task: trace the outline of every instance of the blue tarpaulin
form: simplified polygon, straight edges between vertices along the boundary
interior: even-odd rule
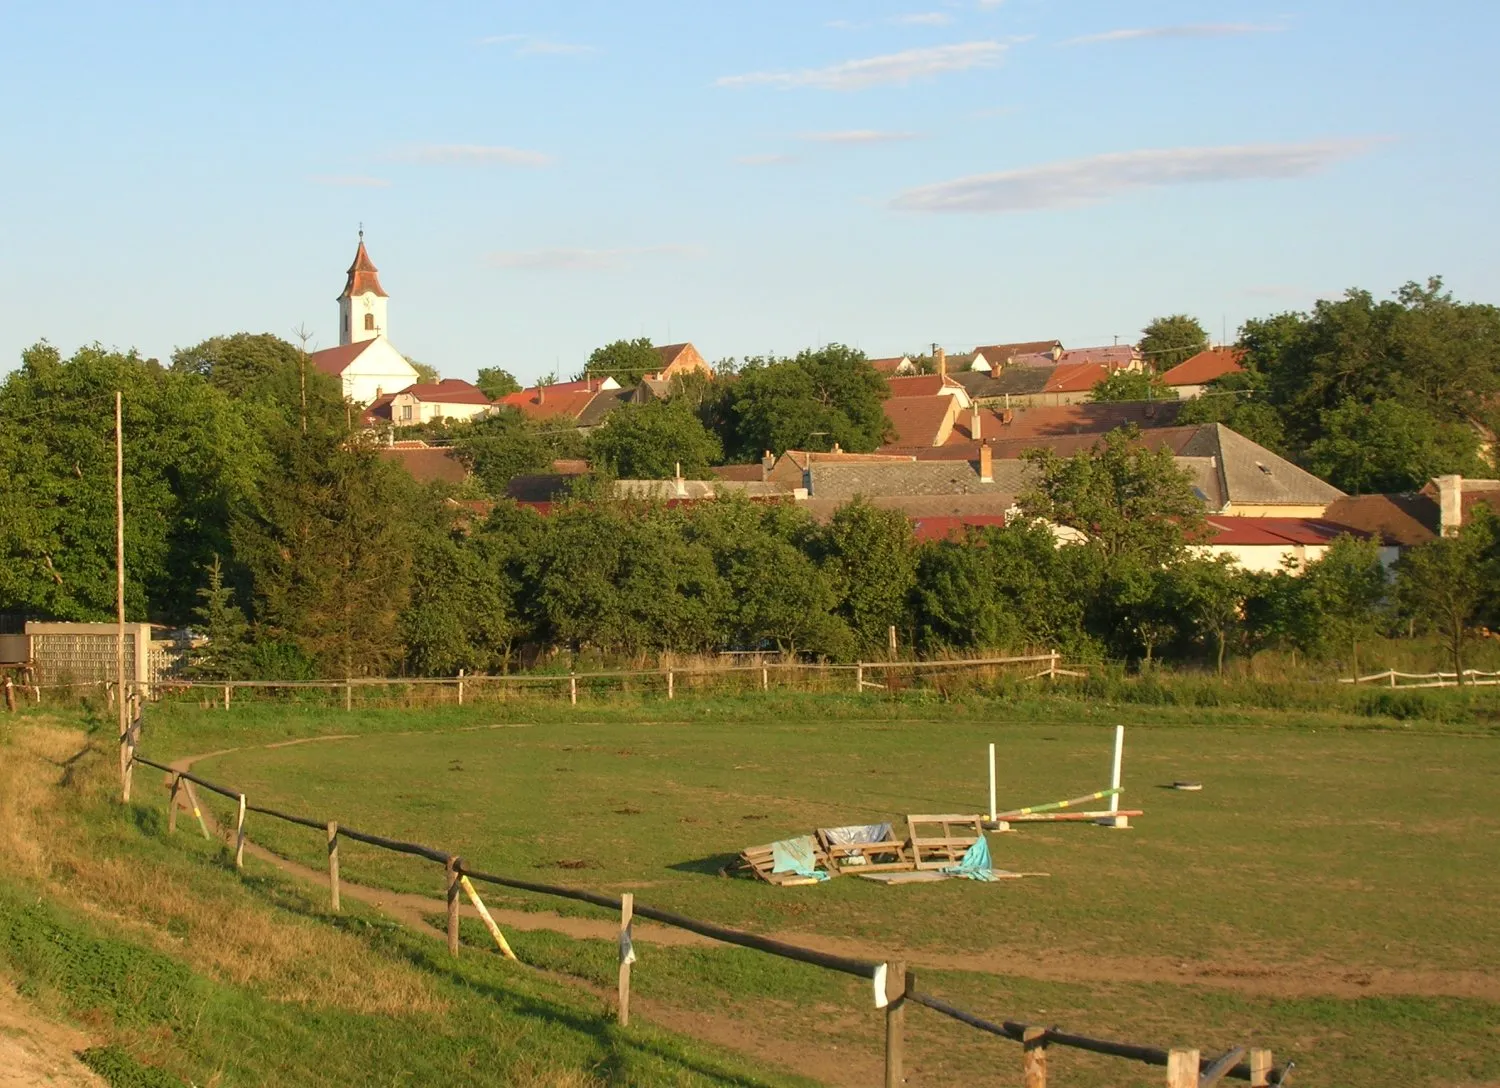
[[[993,881],[997,880],[992,868],[991,859],[986,837],[981,834],[976,842],[966,850],[964,855],[957,865],[943,869],[942,872],[952,875],[980,881]]]
[[[790,873],[817,880],[827,880],[830,874],[816,869],[815,846],[811,836],[802,836],[780,841],[771,844],[773,860],[772,873]]]

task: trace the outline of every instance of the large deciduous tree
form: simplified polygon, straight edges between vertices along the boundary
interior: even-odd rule
[[[1149,365],[1158,373],[1168,370],[1208,347],[1208,335],[1197,319],[1186,314],[1175,314],[1154,319],[1144,328],[1139,347]]]
[[[1178,392],[1166,384],[1157,372],[1148,369],[1144,371],[1119,370],[1098,382],[1091,389],[1090,400],[1096,403],[1173,400],[1178,399]]]
[[[484,394],[493,400],[521,390],[521,384],[509,371],[498,367],[483,367],[478,369],[476,385]]]
[[[871,451],[884,441],[889,428],[882,404],[889,394],[884,380],[870,365],[862,352],[838,344],[802,352],[793,359],[756,359],[748,362],[727,390],[723,416],[730,433],[725,445],[739,457],[757,457],[766,449],[778,454],[788,449],[830,450],[835,444],[850,452]]]
[[[630,479],[655,479],[671,477],[679,467],[684,477],[697,479],[709,476],[709,468],[722,458],[722,448],[717,437],[705,427],[687,404],[675,401],[653,401],[643,405],[624,404],[613,410],[602,425],[589,435],[586,446],[588,458],[597,467],[615,477]]]
[[[1481,510],[1455,535],[1445,536],[1408,550],[1398,562],[1396,588],[1402,609],[1418,623],[1434,632],[1447,650],[1460,683],[1464,682],[1465,654],[1473,629],[1484,621],[1495,622],[1500,611],[1500,523],[1493,514]]]
[[[584,371],[576,376],[579,381],[585,378],[599,379],[614,378],[623,388],[638,385],[645,376],[660,371],[663,365],[661,355],[650,339],[644,337],[631,340],[624,339],[615,341],[597,348],[591,353]]]

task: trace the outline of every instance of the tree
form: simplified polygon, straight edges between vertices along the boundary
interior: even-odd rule
[[[739,457],[758,457],[766,449],[778,454],[788,449],[830,450],[835,444],[850,452],[871,452],[885,440],[889,425],[882,405],[889,393],[884,380],[869,364],[863,353],[838,344],[802,352],[793,359],[755,359],[748,362],[727,390],[724,411],[726,448]]]
[[[274,637],[289,640],[327,676],[341,678],[362,674],[382,674],[403,656],[397,621],[406,606],[411,585],[412,545],[408,510],[425,500],[404,470],[380,458],[373,443],[317,430],[303,435],[289,428],[274,437],[275,466],[262,478],[257,500],[238,513],[232,532],[236,556],[253,574],[256,620]]]
[[[623,404],[611,411],[604,423],[589,435],[586,444],[588,458],[597,467],[617,478],[638,479],[671,478],[679,465],[685,478],[702,478],[709,475],[709,467],[722,459],[722,448],[717,437],[708,431],[685,403],[652,401],[643,405]]]
[[[1304,461],[1310,470],[1350,493],[1377,493],[1415,490],[1434,476],[1450,473],[1481,476],[1485,471],[1478,458],[1478,439],[1472,427],[1462,423],[1440,423],[1429,411],[1392,398],[1369,403],[1348,399],[1321,414],[1320,436],[1308,447]]]
[[[1201,395],[1183,402],[1176,417],[1177,424],[1222,423],[1253,441],[1284,457],[1289,453],[1286,434],[1280,413],[1264,398],[1264,378],[1256,372],[1248,372],[1229,374],[1210,383]]]
[[[1090,399],[1094,402],[1120,402],[1174,400],[1178,399],[1178,392],[1164,381],[1157,372],[1148,369],[1144,371],[1119,370],[1094,385],[1091,390]]]
[[[266,433],[280,421],[334,428],[345,424],[345,407],[339,379],[314,369],[305,350],[271,334],[238,333],[226,336],[216,336],[174,352],[171,369],[178,374],[196,374],[235,400],[251,424]]]
[[[1493,616],[1497,608],[1497,587],[1500,581],[1500,525],[1493,515],[1480,512],[1455,535],[1442,537],[1408,550],[1398,561],[1396,587],[1401,607],[1411,618],[1436,632],[1448,652],[1460,685],[1463,681],[1464,655],[1471,629],[1482,620]]]
[[[576,376],[575,381],[587,378],[601,379],[612,376],[622,387],[628,388],[639,384],[646,375],[662,370],[662,357],[649,338],[642,337],[632,340],[618,340],[597,348],[591,353],[584,371]]]
[[[1095,447],[1064,459],[1051,450],[1030,450],[1023,456],[1036,472],[1037,482],[1018,498],[1024,514],[1077,529],[1087,536],[1089,547],[1098,550],[1110,561],[1127,555],[1141,564],[1166,564],[1181,556],[1185,533],[1195,532],[1202,524],[1203,508],[1187,472],[1176,467],[1170,447],[1152,451],[1143,444],[1139,430],[1131,426],[1107,433]]]
[[[248,658],[249,627],[242,610],[235,604],[233,589],[224,582],[222,564],[216,553],[207,570],[207,584],[198,590],[200,604],[194,615],[205,643],[192,649],[186,671],[191,678],[217,680],[244,677]]]
[[[836,611],[853,632],[863,651],[875,653],[887,651],[890,627],[905,627],[909,596],[914,585],[916,569],[911,524],[902,511],[881,509],[859,499],[840,507],[817,538],[818,557],[825,572],[829,574],[839,602]]]
[[[1171,568],[1172,596],[1177,613],[1185,619],[1200,641],[1212,641],[1215,650],[1216,673],[1222,677],[1229,641],[1241,622],[1244,602],[1251,585],[1245,575],[1228,555],[1214,559],[1193,557],[1182,561]]]
[[[1338,537],[1320,560],[1307,568],[1303,575],[1303,605],[1316,619],[1317,629],[1323,639],[1349,648],[1351,676],[1358,677],[1358,643],[1375,635],[1388,590],[1387,572],[1381,561],[1378,544],[1372,539],[1358,539],[1346,535]]]
[[[507,370],[497,367],[484,367],[478,369],[476,385],[482,392],[492,400],[497,400],[504,396],[522,390],[520,382]]]
[[[137,355],[87,347],[65,360],[54,347],[41,342],[23,353],[21,365],[0,386],[0,610],[76,620],[104,620],[115,615],[113,399],[117,390],[123,393],[125,508],[126,608],[130,617],[185,624],[196,606],[195,586],[185,572],[204,569],[214,554],[227,554],[230,513],[248,500],[267,455],[244,407],[196,373],[170,371]]]
[[[1149,365],[1160,374],[1208,348],[1208,335],[1197,319],[1186,314],[1176,314],[1154,319],[1144,328],[1139,347]]]
[[[407,362],[417,373],[419,383],[428,384],[438,383],[441,379],[440,372],[434,367],[411,358],[407,358]]]
[[[1120,618],[1114,629],[1134,642],[1142,652],[1141,670],[1148,673],[1153,665],[1157,648],[1168,643],[1179,631],[1181,620],[1174,597],[1174,583],[1171,568],[1159,565],[1121,562],[1112,569],[1106,591]]]

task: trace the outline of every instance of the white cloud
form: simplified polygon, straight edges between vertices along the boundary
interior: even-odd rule
[[[390,186],[390,181],[378,177],[358,175],[312,175],[308,180],[316,184],[335,187],[376,188],[385,188]]]
[[[1260,179],[1282,179],[1309,176],[1330,165],[1369,151],[1377,141],[1366,139],[1335,139],[1295,144],[1275,144],[1131,151],[968,177],[906,190],[891,200],[890,207],[903,211],[999,213],[1094,205],[1131,190],[1181,184]]]
[[[796,161],[795,156],[783,153],[763,153],[740,156],[733,159],[737,164],[748,166],[782,165],[791,163]]]
[[[1283,30],[1283,26],[1239,23],[1220,23],[1216,24],[1189,24],[1144,28],[1126,28],[1072,38],[1061,44],[1074,45],[1157,39],[1195,39],[1277,32]]]
[[[921,138],[919,133],[911,132],[872,130],[865,129],[810,133],[802,134],[799,139],[807,142],[842,145],[861,145],[908,141]]]
[[[952,23],[953,18],[950,14],[942,12],[921,12],[896,15],[889,18],[888,22],[898,25],[921,26],[944,26]]]
[[[976,68],[990,67],[999,64],[1010,44],[990,40],[914,49],[892,54],[847,61],[821,68],[781,72],[760,72],[719,78],[715,85],[724,87],[771,86],[785,89],[807,87],[824,90],[849,91],[884,85],[908,83],[915,79]]]
[[[677,245],[659,245],[642,247],[600,248],[565,247],[520,251],[496,251],[487,255],[486,262],[493,267],[534,271],[587,271],[617,268],[630,264],[635,258],[652,257],[696,258],[703,254],[698,247]]]
[[[562,42],[527,34],[505,34],[489,36],[479,39],[479,45],[491,45],[510,44],[515,46],[514,52],[518,55],[586,55],[599,51],[596,47],[582,44]]]
[[[396,152],[393,157],[401,161],[432,164],[459,165],[499,165],[536,168],[553,165],[555,157],[547,153],[504,146],[463,144],[431,144],[409,147]]]

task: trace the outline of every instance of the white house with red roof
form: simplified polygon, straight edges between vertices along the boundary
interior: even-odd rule
[[[1163,382],[1176,390],[1180,399],[1190,399],[1200,396],[1208,384],[1229,374],[1243,372],[1244,350],[1232,347],[1217,347],[1201,351],[1162,374]]]
[[[340,339],[339,346],[312,353],[310,359],[316,369],[340,380],[343,395],[355,404],[368,405],[384,394],[406,389],[419,381],[420,376],[414,367],[387,339],[388,296],[379,282],[377,269],[368,255],[361,230],[355,258],[348,271],[344,290],[338,298]]]

